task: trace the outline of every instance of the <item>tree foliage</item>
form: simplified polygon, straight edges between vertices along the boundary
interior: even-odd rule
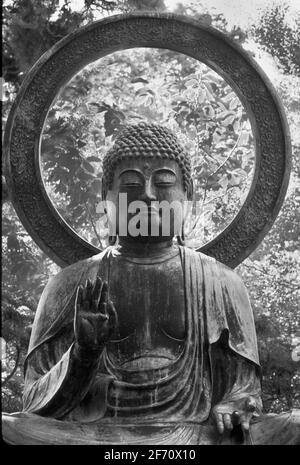
[[[174,131],[191,155],[195,182],[195,201],[201,204],[198,219],[191,217],[187,219],[186,232],[191,243],[199,246],[214,235],[221,228],[225,227],[237,211],[249,187],[254,159],[252,135],[248,119],[239,100],[223,79],[207,67],[188,57],[169,51],[140,49],[115,53],[87,67],[72,80],[60,94],[49,114],[42,144],[42,160],[49,193],[61,214],[78,232],[96,245],[101,246],[106,237],[100,237],[95,227],[97,221],[96,207],[101,197],[101,162],[104,155],[111,146],[117,133],[124,125],[142,120],[160,123]]]
[[[287,14],[289,10],[288,4],[282,3],[264,11],[264,12],[257,24],[253,25],[252,29],[250,33],[261,46],[277,59],[280,65],[283,69],[285,73],[289,73],[300,74],[300,15],[296,16],[292,25],[287,22]]]

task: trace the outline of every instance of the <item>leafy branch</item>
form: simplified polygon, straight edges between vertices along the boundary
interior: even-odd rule
[[[269,276],[270,278],[274,278],[274,274],[273,276],[264,266],[263,269],[262,269],[258,267],[254,264],[249,265],[245,263],[243,263],[243,266],[249,269],[252,269],[257,271],[265,276]],[[280,279],[279,284],[285,287],[287,287],[293,290],[297,290],[300,289],[300,286],[296,284],[291,283],[283,279]]]
[[[222,167],[225,166],[225,165],[232,156],[234,152],[240,141],[242,133],[242,131],[241,131],[235,144],[231,150],[229,154],[223,162],[217,167],[215,171],[214,171],[208,175],[207,179],[209,179],[219,172]]]
[[[8,382],[14,375],[18,367],[19,363],[21,350],[19,345],[16,345],[16,356],[15,363],[14,367],[11,372],[5,379],[6,380],[2,381],[2,386],[5,386]]]

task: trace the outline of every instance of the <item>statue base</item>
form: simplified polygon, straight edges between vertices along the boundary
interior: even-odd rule
[[[300,410],[295,409],[290,412],[279,414],[270,414],[257,417],[251,424],[249,434],[245,435],[242,441],[238,441],[236,436],[231,434],[220,436],[211,422],[200,424],[161,422],[155,424],[148,422],[132,424],[118,419],[107,418],[100,421],[88,423],[68,422],[40,416],[24,412],[2,415],[2,433],[4,441],[10,444],[27,445],[164,445],[226,445],[243,444],[266,445],[300,445]]]

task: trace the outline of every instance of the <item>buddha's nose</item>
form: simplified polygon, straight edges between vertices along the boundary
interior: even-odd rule
[[[155,185],[154,187],[152,183],[150,178],[149,180],[146,180],[144,188],[144,191],[142,195],[141,200],[147,202],[151,201],[156,200]]]

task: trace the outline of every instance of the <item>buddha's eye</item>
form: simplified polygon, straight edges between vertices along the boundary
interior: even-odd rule
[[[155,173],[154,180],[155,185],[161,187],[166,187],[174,185],[176,182],[176,174],[171,171],[166,170],[162,170]]]
[[[122,173],[120,177],[120,183],[122,187],[139,187],[143,186],[143,182],[139,173],[134,171],[127,171],[123,173]]]

